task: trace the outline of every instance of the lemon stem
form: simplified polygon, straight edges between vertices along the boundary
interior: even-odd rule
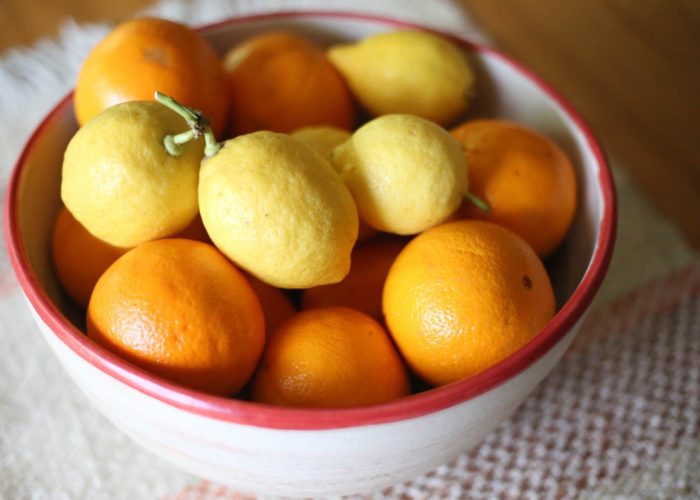
[[[164,145],[169,154],[173,156],[179,156],[182,152],[184,144],[195,138],[195,134],[194,130],[189,130],[182,133],[175,135],[167,135],[164,139]]]
[[[468,192],[465,194],[465,198],[479,209],[486,214],[490,214],[491,208],[484,200],[472,193]]]
[[[209,157],[213,156],[221,149],[222,145],[217,142],[208,120],[201,111],[191,108],[180,103],[171,97],[156,91],[154,96],[156,100],[182,117],[190,128],[190,130],[175,135],[169,134],[164,137],[163,142],[165,149],[173,156],[178,156],[182,154],[184,144],[201,136],[204,136],[205,144],[205,156]]]

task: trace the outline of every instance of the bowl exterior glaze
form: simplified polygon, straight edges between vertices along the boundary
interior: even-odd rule
[[[57,338],[41,318],[35,316],[43,335],[70,376],[104,415],[120,429],[144,447],[189,472],[217,483],[230,485],[245,493],[293,497],[328,496],[373,492],[393,484],[413,478],[451,460],[477,444],[500,423],[511,415],[527,395],[552,369],[575,336],[578,325],[540,359],[507,382],[476,397],[448,408],[411,419],[352,427],[320,430],[273,429],[223,421],[189,412],[158,400],[108,375],[78,355]]]
[[[534,340],[502,362],[470,379],[378,406],[343,410],[305,410],[274,408],[242,401],[209,396],[183,389],[132,366],[91,342],[66,318],[71,314],[52,269],[48,252],[51,224],[59,206],[60,165],[65,147],[75,129],[71,96],[64,99],[44,121],[25,148],[11,180],[4,209],[4,227],[10,258],[39,329],[71,377],[97,407],[118,427],[149,450],[199,476],[251,493],[288,496],[339,495],[374,491],[414,477],[450,460],[477,444],[509,415],[551,370],[572,341],[605,274],[612,251],[615,228],[615,205],[613,187],[606,161],[594,138],[571,107],[532,73],[498,53],[453,37],[472,57],[481,84],[475,116],[502,117],[526,123],[553,138],[573,159],[580,185],[578,215],[566,243],[550,265],[559,303],[558,314]],[[244,37],[269,29],[292,29],[327,43],[355,39],[377,32],[415,26],[383,18],[337,13],[303,13],[295,12],[235,19],[202,29],[221,53]]]

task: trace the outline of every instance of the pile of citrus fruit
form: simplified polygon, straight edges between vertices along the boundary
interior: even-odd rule
[[[62,208],[56,220],[52,246],[56,272],[68,295],[86,311],[87,336],[141,368],[187,387],[218,395],[243,397],[268,404],[315,407],[346,407],[379,403],[408,395],[417,379],[431,385],[449,384],[483,371],[526,344],[555,314],[555,299],[543,260],[559,247],[572,222],[576,205],[576,181],[572,164],[553,142],[525,126],[500,120],[464,120],[475,94],[475,76],[467,56],[447,39],[420,31],[398,31],[370,36],[356,43],[324,47],[294,32],[268,32],[240,42],[220,58],[198,32],[177,23],[149,18],[124,22],[95,47],[85,61],[75,89],[75,112],[80,127],[65,150],[61,186]]]

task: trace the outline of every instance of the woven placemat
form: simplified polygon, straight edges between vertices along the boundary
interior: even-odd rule
[[[480,446],[454,461],[412,481],[363,498],[384,499],[402,498],[413,499],[436,498],[465,499],[517,498],[534,499],[587,498],[652,498],[699,499],[700,492],[700,265],[689,265],[630,291],[592,312],[572,346],[554,370],[506,423],[490,434]],[[180,500],[245,498],[230,489],[205,481],[198,481],[167,498]]]

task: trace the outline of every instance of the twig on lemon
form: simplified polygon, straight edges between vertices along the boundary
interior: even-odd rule
[[[204,136],[205,142],[205,156],[209,157],[213,156],[221,149],[222,145],[217,142],[212,129],[207,118],[200,111],[181,104],[171,97],[156,91],[153,97],[160,103],[179,114],[187,123],[190,128],[190,130],[174,135],[169,134],[164,137],[163,143],[168,153],[174,156],[179,156],[182,152],[182,145],[194,139]]]

